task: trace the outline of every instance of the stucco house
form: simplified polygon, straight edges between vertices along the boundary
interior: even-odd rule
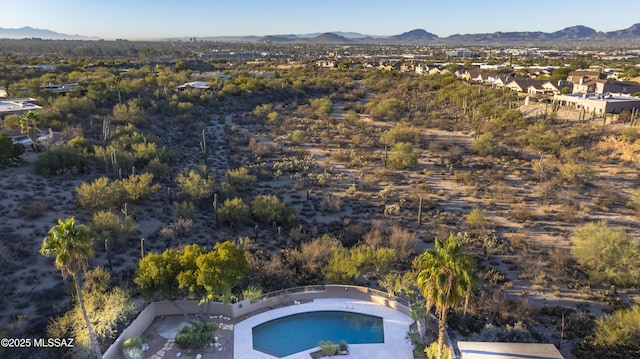
[[[521,93],[528,93],[529,87],[533,86],[537,88],[541,86],[544,82],[539,80],[536,80],[528,78],[515,78],[504,86],[510,89],[514,92]]]

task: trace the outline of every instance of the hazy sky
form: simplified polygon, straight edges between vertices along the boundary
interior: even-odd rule
[[[599,0],[437,0],[293,0],[22,0],[18,1],[0,0],[0,4],[5,3],[0,12],[0,28],[15,28],[29,26],[69,34],[77,34],[108,39],[119,38],[136,39],[197,36],[299,34],[336,31],[357,32],[370,35],[393,35],[419,28],[443,37],[458,33],[481,33],[501,31],[540,31],[551,32],[575,25],[585,25],[599,31],[609,31],[623,29],[640,22],[640,0],[603,1]]]

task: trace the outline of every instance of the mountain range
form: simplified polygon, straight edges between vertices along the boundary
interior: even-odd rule
[[[90,40],[96,38],[92,38],[80,35],[74,35],[64,34],[49,30],[45,29],[40,29],[29,27],[24,27],[15,29],[11,28],[4,28],[0,27],[0,38],[17,39],[30,38],[53,39],[58,40],[62,39],[77,40]]]
[[[288,43],[348,44],[425,44],[437,42],[445,42],[471,44],[486,43],[517,43],[521,42],[538,43],[561,41],[583,41],[640,40],[640,23],[633,25],[626,29],[607,32],[598,32],[592,28],[580,25],[569,27],[551,33],[538,31],[481,33],[471,34],[457,34],[442,38],[423,29],[416,29],[398,35],[388,36],[374,36],[353,32],[342,32],[338,31],[321,33],[256,36],[238,36],[202,37],[198,40]],[[27,38],[56,39],[83,40],[94,40],[97,38],[78,35],[62,34],[49,30],[26,27],[15,29],[0,28],[0,38],[20,39]],[[181,37],[171,39],[155,39],[158,40],[181,40]]]

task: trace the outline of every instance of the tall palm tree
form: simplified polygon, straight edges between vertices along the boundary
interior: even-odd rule
[[[20,120],[19,122],[21,130],[21,133],[26,133],[30,141],[31,141],[34,152],[38,152],[37,146],[38,132],[41,130],[38,128],[39,116],[35,112],[29,111],[20,116]]]
[[[55,264],[56,268],[60,269],[64,280],[71,275],[77,293],[77,297],[85,323],[88,329],[95,356],[98,359],[102,358],[100,347],[97,337],[92,327],[84,304],[80,283],[80,276],[88,265],[88,258],[93,255],[93,251],[92,247],[94,236],[88,227],[84,225],[76,225],[74,216],[64,220],[58,219],[58,225],[53,227],[48,231],[49,235],[44,238],[40,251],[41,255],[49,257],[55,257]]]
[[[444,241],[436,238],[435,247],[424,252],[415,259],[414,264],[419,271],[416,284],[426,300],[426,307],[428,311],[434,306],[439,319],[439,333],[438,337],[439,359],[442,359],[444,351],[444,337],[446,328],[447,314],[449,310],[458,306],[464,302],[465,311],[473,286],[478,282],[474,270],[475,264],[472,258],[462,252],[462,246],[452,234]]]

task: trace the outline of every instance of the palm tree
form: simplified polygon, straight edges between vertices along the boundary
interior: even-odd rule
[[[41,130],[38,127],[39,117],[35,112],[29,111],[21,115],[19,123],[21,128],[21,133],[26,133],[32,144],[33,149],[36,153],[38,152],[37,147],[38,132]]]
[[[60,269],[64,280],[71,275],[75,286],[77,297],[89,334],[96,358],[101,359],[102,355],[97,337],[92,327],[84,305],[80,283],[80,276],[87,267],[88,257],[93,256],[93,234],[87,226],[83,225],[76,225],[74,216],[64,220],[59,219],[58,224],[49,230],[49,235],[44,238],[40,251],[41,255],[49,257],[55,257],[55,264],[56,268]]]
[[[438,349],[439,359],[442,359],[444,351],[444,337],[448,311],[464,302],[465,312],[473,286],[478,282],[474,270],[475,264],[472,258],[462,252],[462,246],[452,234],[446,242],[436,238],[435,247],[424,252],[415,259],[414,264],[419,271],[416,284],[426,300],[426,307],[428,311],[434,306],[439,319]]]

